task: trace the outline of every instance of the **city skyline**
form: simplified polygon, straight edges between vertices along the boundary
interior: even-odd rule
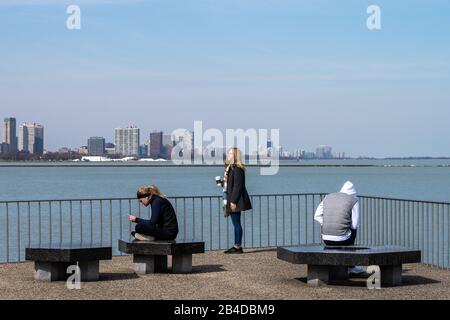
[[[82,144],[74,148],[65,146],[60,146],[57,151],[45,148],[44,141],[44,127],[36,123],[24,123],[19,126],[18,133],[16,126],[17,121],[15,117],[4,118],[3,129],[3,134],[0,154],[9,154],[13,155],[16,153],[25,152],[31,155],[42,155],[48,152],[65,153],[74,152],[81,155],[95,156],[116,155],[146,158],[146,157],[157,158],[170,159],[172,150],[178,143],[184,140],[187,136],[179,135],[174,131],[168,134],[157,130],[152,130],[149,135],[149,139],[146,139],[143,144],[140,143],[141,139],[140,128],[134,125],[129,125],[124,128],[114,128],[115,143],[106,142],[106,138],[99,136],[88,137],[86,145]],[[345,153],[337,152],[332,152],[331,146],[319,145],[314,153],[303,149],[287,150],[280,146],[278,151],[281,158],[300,158],[307,159],[318,158],[322,159],[345,158]],[[267,141],[260,141],[260,147],[266,146],[266,151],[272,153],[272,142],[269,138]],[[192,141],[186,143],[192,147],[192,152],[198,152],[194,143],[194,132],[187,130],[190,133]],[[218,149],[215,152],[222,150]]]
[[[280,129],[281,144],[287,149],[314,150],[319,144],[327,144],[352,156],[394,157],[399,156],[450,156],[450,144],[447,120],[450,116],[450,44],[442,36],[442,31],[450,28],[446,12],[450,12],[450,2],[433,1],[433,6],[419,1],[377,1],[382,15],[382,30],[369,30],[366,26],[368,1],[347,1],[343,3],[322,0],[318,2],[278,1],[177,1],[169,3],[165,1],[83,1],[79,3],[82,13],[81,30],[68,30],[66,25],[68,1],[7,1],[7,5],[0,3],[0,31],[5,49],[0,51],[0,102],[2,114],[13,114],[19,119],[33,118],[48,127],[46,144],[51,151],[65,145],[74,147],[88,137],[100,135],[113,142],[111,128],[123,126],[125,120],[139,127],[171,132],[175,128],[189,127],[197,119],[210,128],[255,128]],[[78,130],[83,122],[83,134]]]
[[[70,146],[66,144],[59,146],[52,150],[44,146],[44,128],[41,124],[25,122],[21,124],[16,132],[16,137],[17,151],[28,152],[31,154],[42,154],[46,152],[61,152],[75,151],[80,154],[96,156],[112,154],[116,155],[158,158],[170,158],[171,149],[175,146],[177,142],[173,132],[167,133],[163,131],[155,129],[149,129],[147,134],[142,135],[150,138],[141,140],[141,129],[135,125],[129,125],[122,128],[114,128],[114,142],[113,144],[103,136],[98,135],[89,137],[85,139],[86,143],[81,142],[74,146]],[[407,155],[398,157],[394,156],[380,157],[376,157],[372,155],[349,155],[345,150],[333,150],[333,146],[322,144],[310,149],[306,149],[300,145],[292,149],[286,148],[280,144],[279,152],[281,158],[324,159],[359,158],[410,158],[433,157],[428,155],[416,156]],[[0,154],[10,152],[10,146],[5,147],[4,145],[17,125],[17,119],[14,117],[5,117],[3,122],[2,133],[2,142]],[[151,150],[151,144],[152,138],[158,146]],[[268,138],[266,147],[271,148],[271,142]],[[108,147],[111,143],[114,147],[114,152]],[[449,158],[444,155],[435,158]],[[13,122],[13,129],[8,123]],[[91,139],[93,146],[90,146]],[[5,132],[9,134],[5,137]],[[141,149],[145,147],[145,152]],[[100,149],[104,152],[96,151]],[[29,143],[31,147],[27,147]]]

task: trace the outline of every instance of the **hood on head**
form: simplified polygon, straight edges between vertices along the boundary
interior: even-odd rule
[[[353,183],[349,181],[347,181],[342,187],[340,191],[340,192],[345,193],[352,196],[356,196],[356,189],[354,187]]]

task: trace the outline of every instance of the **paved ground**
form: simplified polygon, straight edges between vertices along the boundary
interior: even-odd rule
[[[442,270],[416,264],[404,265],[404,284],[399,287],[370,290],[366,289],[364,279],[355,279],[348,282],[317,288],[309,288],[305,283],[306,266],[289,264],[276,258],[276,252],[273,248],[264,250],[254,250],[242,255],[225,255],[220,251],[208,252],[202,255],[193,255],[194,273],[189,275],[155,274],[138,277],[131,271],[132,264],[130,256],[116,257],[111,261],[100,262],[101,281],[82,284],[81,290],[68,290],[63,282],[36,282],[33,278],[33,262],[0,265],[0,299],[234,299],[401,299],[450,299],[450,270]]]

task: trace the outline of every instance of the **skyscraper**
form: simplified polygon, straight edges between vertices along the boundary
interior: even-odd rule
[[[34,123],[32,124],[28,124],[24,123],[19,128],[19,140],[18,147],[19,151],[23,151],[28,152],[31,154],[43,154],[44,150],[44,128],[42,125]]]
[[[18,145],[18,150],[28,152],[29,150],[29,139],[28,126],[27,124],[23,124],[19,126],[19,130]]]
[[[323,159],[330,159],[333,157],[332,154],[332,148],[328,146],[323,145],[316,147],[316,158]]]
[[[2,142],[8,145],[8,149],[7,147],[9,153],[13,153],[17,152],[17,150],[18,144],[17,146],[16,119],[14,118],[4,118],[3,129],[3,137]]]
[[[159,158],[164,156],[163,143],[163,132],[154,132],[150,133],[150,157],[153,158]]]
[[[88,140],[88,155],[93,156],[103,156],[105,153],[105,138],[101,137],[90,137]]]
[[[37,154],[43,154],[44,150],[44,127],[41,125],[37,124],[33,124],[28,130],[29,130],[29,145],[30,153]]]
[[[6,143],[0,143],[0,154],[7,154],[8,152],[8,144]]]
[[[163,137],[163,146],[165,158],[166,159],[170,160],[171,159],[171,155],[174,144],[174,137],[170,134],[164,134]]]
[[[125,128],[115,128],[115,137],[116,153],[125,156],[139,156],[140,134],[140,129],[135,126],[129,126]]]

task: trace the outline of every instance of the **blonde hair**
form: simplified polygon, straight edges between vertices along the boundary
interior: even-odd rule
[[[242,169],[243,170],[245,170],[245,166],[243,162],[242,161],[242,154],[239,148],[233,147],[229,149],[228,152],[232,151],[233,153],[233,161],[229,163],[227,163],[227,168],[228,168],[233,165]]]
[[[138,189],[137,194],[140,195],[148,195],[150,198],[154,195],[164,198],[166,198],[166,196],[160,192],[159,188],[155,185],[150,185],[146,186],[143,186]]]

